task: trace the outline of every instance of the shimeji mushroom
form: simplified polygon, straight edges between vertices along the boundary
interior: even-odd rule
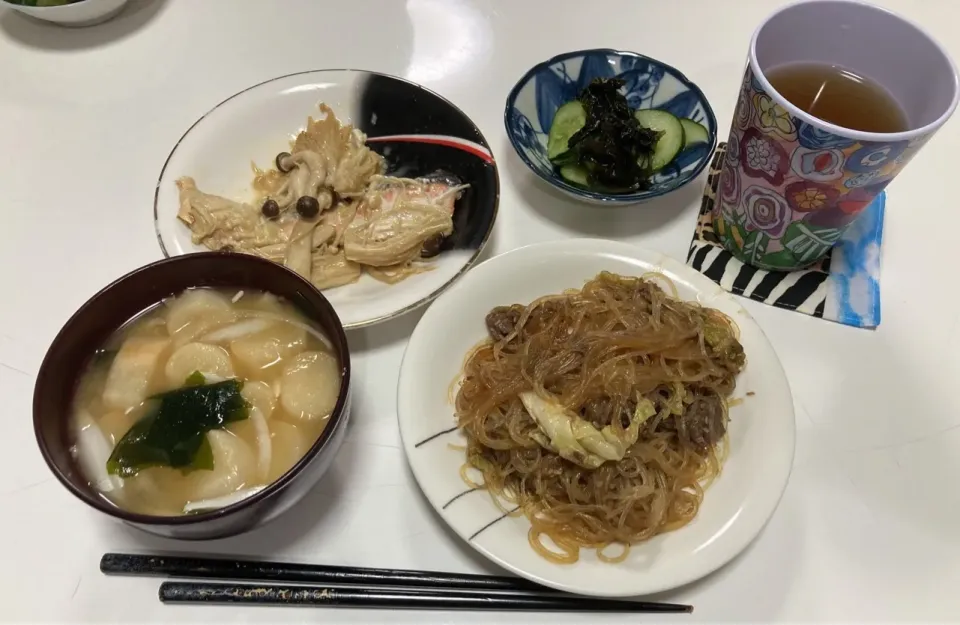
[[[274,219],[278,217],[280,213],[280,209],[279,204],[274,200],[269,198],[264,201],[261,207],[261,212],[264,217],[268,219]]]
[[[304,195],[299,198],[296,203],[296,210],[301,217],[305,219],[313,219],[320,213],[320,204],[316,198]]]
[[[296,166],[291,159],[291,154],[288,152],[279,152],[275,159],[275,165],[278,171],[282,173],[288,173]]]
[[[301,216],[310,218],[333,206],[334,195],[328,187],[328,173],[325,158],[317,152],[302,150],[292,154],[284,152],[278,154],[276,161],[277,169],[286,176],[283,183],[271,199],[276,202],[280,210],[287,209],[295,204]],[[300,201],[306,198],[316,201],[316,205],[311,204],[307,215],[301,210]],[[261,210],[265,216],[269,217],[265,203]]]

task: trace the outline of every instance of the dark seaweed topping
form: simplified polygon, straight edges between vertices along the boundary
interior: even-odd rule
[[[587,170],[590,181],[611,189],[638,190],[647,187],[650,172],[644,165],[652,154],[660,133],[642,127],[636,119],[624,96],[619,90],[624,84],[621,79],[596,79],[579,94],[578,99],[584,107],[587,116],[585,125],[570,138],[567,151],[556,158],[553,163],[559,166],[577,163]]]
[[[135,476],[140,470],[157,466],[166,466],[186,470],[213,469],[213,454],[206,437],[206,432],[248,418],[249,404],[241,397],[242,382],[234,379],[206,385],[202,374],[194,373],[187,380],[187,386],[152,397],[149,413],[135,423],[117,444],[107,463],[108,473],[124,477]]]
[[[187,377],[185,381],[184,386],[188,387],[197,386],[201,386],[206,383],[206,379],[200,371],[194,371],[191,375]]]

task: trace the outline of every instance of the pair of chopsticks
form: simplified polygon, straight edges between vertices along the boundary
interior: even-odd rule
[[[582,597],[552,590],[520,578],[407,570],[367,568],[177,556],[106,553],[101,559],[100,568],[103,573],[113,575],[161,576],[225,581],[165,581],[160,585],[159,598],[164,603],[247,604],[283,606],[343,607],[400,609],[536,611],[689,613],[694,609],[688,605]]]

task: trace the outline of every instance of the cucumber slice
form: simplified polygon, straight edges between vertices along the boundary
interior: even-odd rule
[[[548,158],[552,159],[567,151],[569,139],[586,124],[586,111],[579,101],[571,101],[559,107],[556,112],[548,134],[547,151]]]
[[[662,133],[654,149],[650,164],[651,171],[658,171],[670,163],[680,151],[684,145],[684,128],[679,119],[668,112],[654,109],[645,109],[634,112],[635,117],[643,127]]]
[[[586,169],[581,166],[573,164],[575,165],[566,165],[560,168],[560,173],[563,178],[572,184],[583,187],[588,187],[588,173]]]
[[[683,118],[679,120],[684,130],[684,140],[683,149],[699,143],[706,143],[709,139],[709,133],[706,127],[689,119]]]
[[[579,154],[574,150],[567,150],[549,159],[555,167],[561,167],[567,165],[574,165],[579,163]]]

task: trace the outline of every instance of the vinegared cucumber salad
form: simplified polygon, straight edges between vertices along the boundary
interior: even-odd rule
[[[620,91],[624,81],[615,79],[595,79],[580,93],[577,99],[564,104],[557,110],[548,134],[547,156],[564,180],[576,186],[608,193],[628,193],[647,189],[651,176],[668,166],[683,149],[709,140],[708,129],[691,119],[679,118],[666,111],[654,109],[631,109],[625,97]]]

